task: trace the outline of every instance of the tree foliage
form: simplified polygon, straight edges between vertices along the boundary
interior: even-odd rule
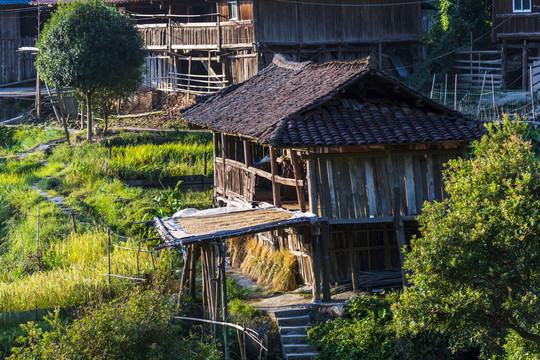
[[[530,143],[522,140],[526,125],[505,118],[501,124],[487,125],[488,134],[475,144],[473,158],[450,161],[445,174],[445,184],[449,199],[426,205],[420,219],[422,237],[412,240],[412,249],[406,259],[406,268],[411,271],[413,287],[406,289],[396,310],[398,323],[403,331],[427,329],[451,335],[454,348],[481,346],[486,354],[502,352],[506,336],[517,336],[537,350],[540,343],[540,316],[538,294],[540,287],[540,217],[540,178],[539,165],[532,152]]]
[[[87,103],[89,138],[91,138],[92,125],[91,114],[91,97],[94,92],[106,89],[128,89],[135,90],[136,83],[142,75],[145,56],[144,43],[132,20],[124,14],[98,0],[67,2],[59,6],[57,11],[45,25],[37,44],[39,52],[36,62],[36,67],[41,77],[47,82],[55,86],[66,87],[74,87],[85,96]]]

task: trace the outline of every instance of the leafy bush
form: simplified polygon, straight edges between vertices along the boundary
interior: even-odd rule
[[[86,311],[71,324],[64,325],[59,322],[58,313],[47,318],[53,329],[49,332],[43,332],[33,323],[24,326],[28,334],[21,339],[22,346],[15,349],[10,359],[153,359],[183,359],[188,360],[219,359],[219,353],[206,343],[207,339],[184,333],[181,326],[172,322],[172,317],[175,309],[174,303],[165,297],[154,292],[133,292],[122,299],[99,305]]]

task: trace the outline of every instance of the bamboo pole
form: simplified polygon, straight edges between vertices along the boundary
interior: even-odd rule
[[[431,89],[430,98],[433,99],[434,86],[435,84],[436,78],[436,74],[433,74],[432,86]]]

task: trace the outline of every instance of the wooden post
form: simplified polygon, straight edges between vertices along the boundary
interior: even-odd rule
[[[192,247],[191,257],[190,261],[190,265],[191,271],[190,270],[189,290],[189,294],[191,298],[191,299],[195,299],[196,295],[196,277],[197,273],[196,266],[200,251],[199,247],[195,244],[193,244]]]
[[[188,61],[188,72],[187,89],[188,95],[190,92],[191,86],[191,76],[192,62],[192,58],[193,57],[189,56]]]
[[[436,78],[436,74],[433,75],[432,86],[430,96],[431,99],[433,99],[434,86],[435,84]]]
[[[535,109],[534,100],[533,81],[533,74],[532,67],[531,65],[529,69],[530,81],[530,92],[531,96],[532,112],[532,118],[534,122],[535,120]]]
[[[228,147],[228,141],[227,136],[223,133],[221,133],[221,140],[222,138],[221,147],[222,158],[223,176],[223,196],[227,198],[227,186],[226,181],[227,177],[226,170],[226,162]]]
[[[522,90],[525,91],[527,90],[528,76],[527,77],[528,65],[528,55],[526,47],[527,40],[524,40],[524,46],[522,52]]]
[[[298,156],[297,151],[291,149],[291,161],[293,166],[295,181],[296,179],[296,188],[297,196],[301,212],[306,212],[306,205],[304,191],[304,186],[298,184],[302,180],[301,173]]]
[[[312,260],[313,282],[312,286],[313,296],[313,302],[317,303],[321,301],[320,296],[320,261],[321,257],[320,246],[320,241],[321,229],[319,225],[314,225],[311,230],[312,234],[312,241],[313,255]]]
[[[172,4],[170,1],[168,11],[168,32],[167,36],[168,40],[167,48],[169,53],[171,52],[172,48],[172,21],[171,17],[172,11]]]
[[[40,204],[38,204],[37,215],[37,224],[36,241],[36,253],[40,252],[39,251],[39,244],[40,226]]]
[[[72,221],[73,231],[75,233],[77,233],[77,231],[76,218],[75,213],[71,212],[70,215]]]
[[[221,21],[220,12],[220,6],[219,2],[216,2],[216,7],[217,7],[216,11],[217,15],[216,17],[217,35],[217,45],[218,57],[221,53],[222,42],[221,35],[221,28],[220,19]]]
[[[110,230],[111,229],[107,228],[107,249],[108,267],[108,275],[112,274],[111,273],[111,262],[110,257],[111,247],[111,243]],[[109,275],[108,278],[108,282],[109,292],[110,290],[110,281],[111,277]]]
[[[243,140],[244,156],[246,166],[253,166],[252,154],[251,149],[250,142],[247,140]]]
[[[448,79],[448,75],[446,72],[445,77],[444,98],[443,105],[446,105],[447,97],[447,91]]]
[[[492,98],[494,110],[498,118],[498,111],[496,102],[495,97],[494,83],[494,79],[493,74],[491,74],[492,90]]]
[[[38,119],[41,117],[41,83],[39,73],[36,72],[36,88],[35,105],[36,115]],[[41,10],[40,3],[38,0],[37,17],[37,22],[38,40],[40,36],[41,18],[40,20]]]
[[[484,91],[487,74],[487,71],[484,71],[484,75],[482,85],[481,91],[478,104],[477,115],[478,117],[480,114],[480,109],[483,93]]]
[[[219,266],[221,282],[222,314],[222,321],[227,323],[228,319],[228,310],[227,287],[226,278],[225,263],[225,259],[226,253],[225,244],[223,244],[219,247],[220,253],[220,264]],[[228,334],[226,327],[224,325],[223,329],[224,335],[224,356],[226,360],[229,360],[228,343],[229,343]]]
[[[276,181],[275,178],[277,175],[277,158],[276,151],[274,147],[270,146],[270,158],[271,166],[272,182],[273,196],[273,200],[274,206],[281,207],[282,203],[281,202],[280,190],[279,185]]]
[[[355,253],[354,245],[352,237],[349,237],[347,243],[348,241],[349,255],[349,263],[351,274],[351,280],[353,291],[357,291],[358,289],[358,280],[357,278],[358,274],[358,270]]]
[[[502,87],[506,89],[507,73],[507,58],[506,60],[507,54],[507,47],[506,40],[503,40],[501,51],[501,77]]]
[[[457,110],[457,90],[458,76],[459,75],[455,74],[454,92],[454,110]]]
[[[393,208],[394,226],[397,238],[398,246],[399,248],[400,260],[402,275],[403,286],[407,286],[407,283],[404,266],[404,253],[406,249],[406,242],[401,213],[401,190],[399,187],[395,187],[393,195]]]
[[[329,275],[330,271],[329,241],[330,238],[329,233],[329,222],[324,222],[321,226],[321,232],[322,254],[322,300],[323,302],[331,300]]]
[[[203,173],[206,178],[207,174],[207,152],[205,152],[207,151],[203,152],[203,163],[204,171]]]
[[[317,186],[316,174],[315,165],[315,161],[314,156],[310,155],[307,161],[307,175],[308,191],[309,207],[309,211],[317,216],[319,215],[318,209]]]

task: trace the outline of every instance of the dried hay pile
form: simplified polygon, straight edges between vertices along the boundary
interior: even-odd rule
[[[256,238],[246,241],[242,238],[238,238],[231,241],[231,257],[233,266],[240,263],[240,270],[254,280],[256,280],[258,285],[265,285],[270,287],[277,291],[292,291],[298,287],[298,264],[295,256],[287,250],[273,251],[263,244],[258,242]]]

